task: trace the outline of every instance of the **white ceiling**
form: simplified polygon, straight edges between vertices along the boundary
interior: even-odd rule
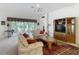
[[[41,15],[47,12],[53,12],[55,10],[65,7],[74,5],[74,3],[2,3],[1,5],[0,3],[0,13],[3,13],[7,15],[18,15],[19,16],[20,15],[25,17],[26,16],[31,16],[35,18],[39,17],[38,16],[38,14],[36,6],[38,4],[40,5],[40,8],[42,8],[42,11],[38,13]],[[31,7],[35,7],[36,8],[31,8]]]

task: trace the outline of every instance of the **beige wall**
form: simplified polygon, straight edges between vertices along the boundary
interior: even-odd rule
[[[76,20],[76,44],[79,44],[79,17],[77,17]]]
[[[4,31],[8,28],[7,27],[6,25],[1,25],[1,21],[6,21],[6,17],[2,17],[1,15],[0,20],[0,39],[3,39],[5,34],[4,35]]]

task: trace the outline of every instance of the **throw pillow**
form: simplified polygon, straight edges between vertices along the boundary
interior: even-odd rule
[[[25,33],[22,35],[26,38],[30,37],[29,36],[29,35]]]

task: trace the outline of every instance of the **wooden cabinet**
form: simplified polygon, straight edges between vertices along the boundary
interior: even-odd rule
[[[66,18],[60,19],[56,19],[54,22],[55,27],[54,34],[54,39],[55,37],[58,41],[59,40],[70,43],[75,43],[75,33],[76,35],[75,30],[76,29],[75,25],[76,21],[75,23],[76,19],[76,17],[68,17]],[[58,27],[58,28],[57,29],[57,27]]]
[[[54,37],[55,38],[59,40],[66,41],[66,37],[64,33],[55,32]]]
[[[70,34],[72,35],[66,35],[67,37],[67,42],[71,43],[75,43],[75,39],[74,35]]]
[[[76,35],[75,31],[76,27],[75,28],[76,21],[75,23],[76,19],[75,17],[72,18],[68,17],[67,20],[67,25],[66,23],[67,27],[66,33],[67,39],[66,37],[67,41],[67,42],[71,43],[75,43],[75,33]]]

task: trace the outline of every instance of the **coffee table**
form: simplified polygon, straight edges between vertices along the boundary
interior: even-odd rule
[[[47,41],[48,47],[50,50],[52,47],[53,42],[51,41]]]
[[[52,47],[52,44],[56,42],[52,39],[54,38],[52,38],[50,39],[44,40],[47,42],[48,48],[49,49],[53,48]]]

